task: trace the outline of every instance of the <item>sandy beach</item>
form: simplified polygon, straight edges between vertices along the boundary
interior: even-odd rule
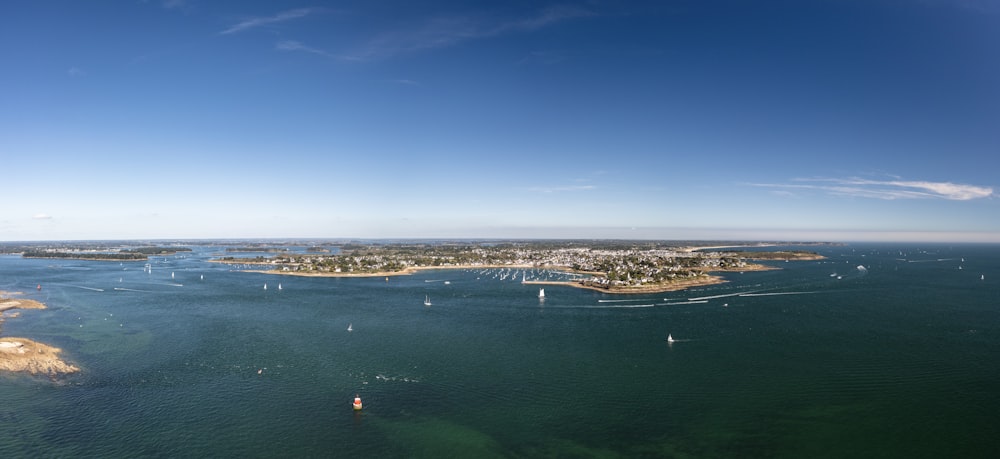
[[[78,372],[79,368],[65,362],[59,358],[60,349],[25,338],[13,337],[0,337],[0,371],[25,372],[35,375],[46,375],[52,377],[60,375]],[[19,298],[10,298],[10,295],[21,294],[17,292],[0,292],[0,325],[4,321],[4,312],[15,309],[45,309],[45,304],[34,300]]]

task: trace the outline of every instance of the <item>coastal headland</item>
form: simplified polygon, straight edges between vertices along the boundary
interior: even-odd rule
[[[212,261],[234,265],[241,271],[269,274],[312,277],[384,277],[410,275],[421,271],[449,269],[459,270],[496,269],[548,270],[580,276],[573,280],[525,280],[524,284],[563,285],[615,294],[631,294],[673,291],[727,282],[722,276],[712,273],[772,270],[780,268],[750,261],[818,260],[824,258],[815,252],[791,251],[742,252],[733,248],[755,248],[767,245],[757,244],[699,247],[676,247],[650,243],[630,243],[619,241],[594,243],[521,243],[465,245],[405,244],[386,244],[354,247],[337,255],[283,254],[272,257],[238,258],[226,257]]]
[[[51,377],[78,372],[79,368],[63,361],[59,356],[61,349],[25,338],[0,336],[0,371],[25,372],[34,375],[43,375]],[[9,311],[16,309],[45,309],[45,304],[34,300],[21,298],[11,298],[10,295],[20,295],[20,292],[0,292],[0,326],[5,319],[4,315]],[[17,317],[19,313],[15,312],[6,317]]]

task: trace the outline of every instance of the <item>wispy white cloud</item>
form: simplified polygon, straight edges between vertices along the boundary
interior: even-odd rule
[[[574,6],[564,5],[557,5],[546,8],[536,15],[508,22],[503,24],[497,29],[497,33],[509,30],[535,30],[566,20],[595,15],[591,11]]]
[[[37,220],[48,220],[53,218],[49,215],[44,213],[39,213],[32,216],[32,219]]]
[[[313,8],[299,8],[277,13],[276,15],[264,17],[258,17],[246,19],[218,33],[221,35],[233,34],[247,30],[304,17],[316,12],[317,10]]]
[[[67,74],[71,77],[81,77],[85,75],[86,74],[83,69],[80,68],[75,66],[71,66],[67,71]]]
[[[796,179],[791,183],[752,184],[756,186],[765,187],[787,192],[796,189],[822,191],[833,195],[891,200],[902,199],[939,199],[965,201],[993,197],[994,193],[991,187],[945,182],[894,180],[874,180],[851,177],[853,178],[804,178]]]
[[[420,86],[420,85],[417,81],[406,79],[393,79],[388,81],[399,85],[412,86]]]
[[[161,4],[163,8],[168,9],[183,9],[186,5],[186,0],[163,0]]]
[[[540,193],[574,192],[588,191],[596,189],[596,187],[592,185],[580,185],[576,186],[543,186],[526,188],[525,191]]]
[[[533,15],[505,21],[471,15],[440,16],[427,20],[413,28],[393,31],[384,33],[369,42],[365,48],[355,54],[360,59],[382,58],[405,52],[448,47],[471,40],[488,38],[518,32],[528,32],[551,26],[567,20],[596,15],[589,10],[573,6],[555,6],[544,9]]]
[[[311,53],[335,59],[339,57],[324,50],[308,46],[297,41],[291,40],[284,40],[275,44],[275,49],[282,51],[293,52],[297,51]]]

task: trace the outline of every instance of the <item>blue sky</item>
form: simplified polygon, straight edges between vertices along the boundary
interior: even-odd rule
[[[305,2],[168,0],[88,2],[36,0],[0,4],[0,159],[4,180],[0,210],[0,240],[263,237],[574,238],[1000,241],[1000,2],[993,0],[750,1],[432,2],[388,1]]]

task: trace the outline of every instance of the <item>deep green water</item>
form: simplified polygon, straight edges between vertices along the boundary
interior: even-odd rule
[[[729,283],[685,292],[622,297],[566,287],[546,286],[546,301],[537,300],[538,287],[492,277],[495,272],[437,271],[389,279],[306,278],[235,272],[205,261],[220,249],[196,246],[194,254],[156,259],[151,273],[143,273],[143,264],[0,257],[0,290],[22,291],[50,308],[26,311],[3,324],[3,335],[27,337],[62,348],[64,357],[83,369],[80,374],[54,380],[9,374],[0,375],[0,457],[965,457],[1000,457],[1000,245],[856,245],[820,248],[827,261],[775,263],[782,270],[728,274]],[[366,407],[359,415],[349,406],[356,392]],[[664,305],[705,297],[704,303]],[[668,332],[679,342],[664,342]],[[426,294],[434,306],[422,306]]]

